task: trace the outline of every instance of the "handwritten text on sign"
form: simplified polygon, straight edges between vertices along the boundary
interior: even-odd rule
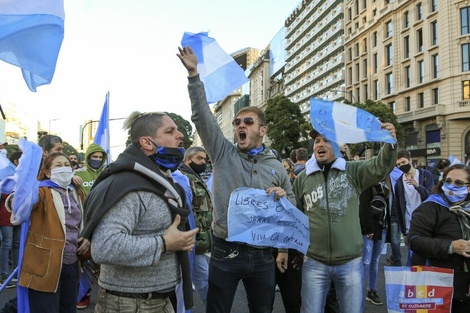
[[[264,190],[249,188],[239,188],[232,192],[230,199],[228,213],[228,236],[227,241],[243,242],[256,246],[268,246],[280,248],[288,248],[295,249],[306,254],[310,242],[309,235],[309,224],[308,217],[304,214],[289,201],[284,197],[274,202],[274,194],[268,196]]]

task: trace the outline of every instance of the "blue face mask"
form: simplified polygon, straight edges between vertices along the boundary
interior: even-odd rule
[[[448,183],[444,183],[442,187],[441,188],[444,193],[445,196],[450,203],[457,203],[462,201],[466,199],[468,195],[468,190],[467,186],[458,187],[452,184]]]
[[[157,165],[165,170],[169,169],[172,173],[175,171],[183,160],[185,151],[184,148],[180,148],[160,147],[157,146],[156,152],[148,157],[157,164]]]
[[[88,163],[93,169],[97,170],[102,166],[103,162],[102,160],[96,160],[88,159]]]

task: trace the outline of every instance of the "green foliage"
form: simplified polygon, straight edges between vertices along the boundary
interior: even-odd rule
[[[283,158],[288,157],[291,151],[302,146],[302,143],[298,141],[301,137],[306,138],[307,136],[307,131],[310,127],[302,114],[298,105],[292,102],[286,96],[279,96],[268,100],[265,112],[268,126],[268,131],[267,133],[272,142],[271,146],[279,152]]]
[[[186,120],[178,114],[166,112],[166,113],[175,123],[178,127],[178,130],[183,133],[184,137],[183,141],[185,149],[189,148],[192,144],[192,139],[191,141],[192,133],[192,127],[189,121]]]

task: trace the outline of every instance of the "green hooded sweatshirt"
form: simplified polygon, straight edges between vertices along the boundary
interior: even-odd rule
[[[101,172],[104,168],[107,163],[107,154],[104,149],[100,146],[94,143],[92,143],[87,149],[85,156],[85,163],[86,167],[84,167],[76,171],[75,174],[83,179],[83,183],[79,186],[84,192],[86,196],[91,189],[96,179]],[[103,152],[103,163],[99,169],[93,169],[89,164],[88,160],[91,154],[96,152]]]

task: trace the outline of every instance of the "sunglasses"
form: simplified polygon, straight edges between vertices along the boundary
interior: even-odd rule
[[[246,117],[242,119],[240,118],[236,118],[232,121],[232,125],[235,127],[240,125],[242,121],[248,126],[253,125],[257,120],[251,117]],[[264,125],[259,124],[262,126]]]

